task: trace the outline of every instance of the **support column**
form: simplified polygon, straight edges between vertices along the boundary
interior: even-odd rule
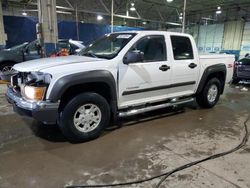
[[[2,0],[0,0],[0,49],[4,48],[6,44],[6,37],[4,29],[3,18],[2,4]]]
[[[182,25],[182,33],[185,33],[186,19],[186,8],[187,0],[184,0],[183,14]]]
[[[58,41],[58,30],[57,21],[56,4],[56,0],[38,0],[38,12],[39,22],[41,25],[42,35],[42,39],[41,41],[42,45],[44,48],[45,55],[48,56],[52,53],[56,51],[56,45]]]

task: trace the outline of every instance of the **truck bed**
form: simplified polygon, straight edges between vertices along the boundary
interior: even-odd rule
[[[227,69],[226,83],[228,83],[232,80],[234,69],[234,65],[235,57],[234,55],[222,54],[200,54],[199,56],[201,64],[202,64],[202,68],[204,69],[209,66],[215,64],[222,63],[226,65]]]

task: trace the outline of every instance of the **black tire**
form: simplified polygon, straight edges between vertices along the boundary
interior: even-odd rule
[[[86,93],[80,94],[76,96],[69,101],[61,112],[60,114],[59,121],[59,126],[62,132],[67,139],[73,142],[83,142],[91,140],[96,138],[99,137],[104,130],[107,126],[110,120],[110,108],[108,103],[105,98],[100,95],[96,93],[92,93],[88,92]],[[79,112],[77,112],[81,106],[85,105],[86,106],[89,104],[98,107],[98,113],[102,115],[101,116],[100,121],[96,128],[88,132],[84,132],[79,130],[80,126],[82,126],[84,127],[89,125],[90,129],[91,129],[93,125],[90,125],[90,123],[86,124],[81,123],[79,126],[75,125],[74,120],[75,116],[76,118],[77,113],[82,114]],[[89,114],[89,112],[85,113],[86,111],[83,112],[84,116],[86,116],[85,114]],[[92,119],[88,117],[88,121],[92,121]],[[80,114],[78,118],[81,116]],[[86,120],[82,120],[80,121],[84,121]]]
[[[211,78],[213,79],[208,80],[205,86],[201,92],[196,98],[196,100],[198,104],[201,108],[210,108],[214,107],[217,103],[220,97],[221,89],[222,86],[220,81],[216,78]],[[216,87],[217,89],[217,93],[216,97],[214,96],[215,97],[214,100],[209,100],[208,94],[209,96],[209,90],[213,88]]]

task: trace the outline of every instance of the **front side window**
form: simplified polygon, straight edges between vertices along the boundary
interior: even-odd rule
[[[174,59],[177,60],[184,60],[193,59],[193,51],[191,42],[189,38],[188,37],[178,36],[171,36],[172,47],[173,49]]]
[[[87,47],[81,52],[81,55],[86,56],[95,57],[100,58],[111,59],[117,56],[118,54],[125,46],[136,34],[137,33],[114,33],[112,34],[106,35],[93,43],[94,44],[91,44]]]
[[[146,62],[165,61],[166,59],[166,47],[165,40],[164,36],[147,36],[138,41],[131,50],[138,51],[142,52],[144,55],[144,61]]]

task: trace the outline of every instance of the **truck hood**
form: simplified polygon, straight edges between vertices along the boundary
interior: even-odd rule
[[[42,71],[41,70],[53,67],[69,64],[82,63],[97,61],[100,61],[104,59],[88,57],[84,56],[77,56],[75,55],[73,56],[56,57],[37,59],[38,60],[33,60],[22,63],[16,64],[13,68],[18,71],[21,72]]]

